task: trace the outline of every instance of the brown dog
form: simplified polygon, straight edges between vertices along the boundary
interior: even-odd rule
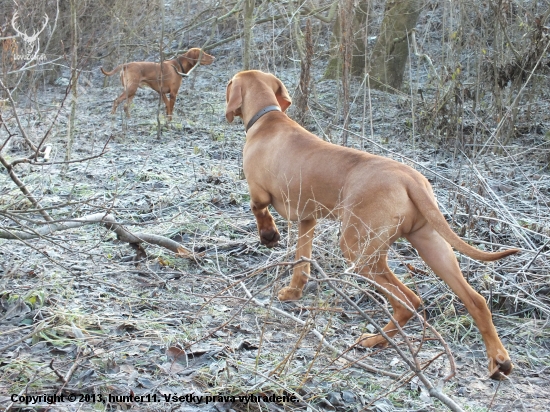
[[[451,229],[438,208],[429,182],[416,170],[393,160],[325,142],[301,127],[284,113],[291,103],[287,90],[279,79],[270,74],[252,70],[238,73],[228,84],[226,95],[226,119],[231,123],[236,115],[242,117],[247,131],[243,157],[243,166],[251,197],[251,207],[256,219],[261,242],[269,248],[278,244],[279,234],[268,208],[271,203],[279,214],[287,219],[299,222],[299,235],[296,258],[311,257],[313,234],[317,218],[339,219],[342,223],[340,245],[344,256],[355,265],[359,273],[374,280],[386,295],[393,308],[395,319],[402,328],[412,315],[395,297],[418,309],[421,299],[401,282],[389,269],[386,258],[388,250],[397,238],[406,237],[436,274],[446,282],[462,301],[474,319],[482,335],[488,355],[490,376],[494,379],[501,379],[512,371],[513,365],[497,334],[485,299],[465,281],[451,247],[477,260],[492,261],[517,252],[516,248],[499,252],[483,252],[465,243]],[[310,271],[309,264],[303,263],[294,267],[290,285],[282,289],[278,296],[281,301],[300,299]],[[359,342],[365,347],[386,346],[387,342],[382,336],[364,334]],[[397,333],[395,325],[390,321],[383,329],[391,337]]]
[[[216,59],[198,48],[192,48],[184,54],[174,59],[165,61],[161,64],[152,62],[133,62],[120,65],[108,73],[102,67],[101,70],[104,75],[109,76],[121,71],[120,78],[124,90],[120,96],[114,101],[112,112],[114,114],[119,104],[123,101],[127,99],[124,108],[127,116],[130,117],[129,111],[129,107],[134,97],[138,87],[148,86],[160,94],[166,106],[166,113],[170,121],[172,115],[178,91],[182,81],[182,73],[184,75],[194,68],[200,59],[200,65],[209,65]],[[166,94],[170,95],[169,99]]]

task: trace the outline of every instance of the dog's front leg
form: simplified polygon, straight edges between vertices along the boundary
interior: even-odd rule
[[[175,92],[170,91],[170,97],[167,103],[167,115],[169,122],[170,120],[171,122],[173,113],[177,95],[177,91]]]
[[[298,264],[294,267],[291,281],[289,286],[283,288],[279,291],[278,296],[279,300],[286,301],[299,300],[302,296],[302,291],[309,278],[310,270],[310,264],[307,262],[303,262]],[[304,220],[299,222],[299,234],[296,253],[296,260],[297,260],[303,257],[310,259],[312,251],[312,245],[316,221],[314,218],[309,220]]]
[[[268,209],[269,202],[254,199],[251,194],[251,208],[257,222],[257,226],[260,237],[260,243],[270,248],[271,248],[277,245],[280,238],[280,235],[278,231],[273,218]]]
[[[167,118],[170,122],[171,118],[170,105],[170,100],[167,95],[168,94],[162,93],[160,93],[163,101],[165,105],[165,107]]]

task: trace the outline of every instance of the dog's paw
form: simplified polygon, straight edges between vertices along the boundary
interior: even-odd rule
[[[268,229],[264,229],[260,230],[260,240],[261,244],[265,245],[266,247],[271,248],[277,245],[280,238],[280,235],[276,227],[272,227]]]
[[[278,294],[278,297],[280,301],[294,301],[299,300],[302,296],[302,290],[298,288],[294,288],[288,286],[281,289]]]
[[[498,359],[498,356],[496,360],[490,359],[489,366],[489,370],[490,378],[494,380],[503,380],[511,373],[513,369],[513,365],[510,359]]]
[[[360,345],[367,348],[375,348],[373,347],[382,348],[387,348],[388,344],[387,340],[378,334],[372,334],[366,333],[361,335],[361,338],[357,339],[356,344]]]

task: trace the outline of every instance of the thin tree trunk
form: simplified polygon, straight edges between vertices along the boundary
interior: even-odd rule
[[[71,69],[71,108],[69,120],[66,151],[65,156],[65,162],[70,162],[74,140],[75,119],[76,115],[78,75],[77,64],[78,32],[76,13],[76,0],[70,0],[72,42]],[[65,164],[63,168],[63,174],[67,171],[69,165]]]
[[[369,7],[369,0],[361,0],[355,3],[352,23],[354,27],[350,28],[353,32],[354,38],[353,42],[354,46],[352,57],[352,73],[355,75],[363,75],[366,65],[366,54],[367,52],[364,33],[366,32]],[[332,54],[324,74],[325,78],[336,79],[341,76],[342,66],[342,54],[340,49],[342,32],[346,30],[346,26],[342,24],[340,14],[338,13],[334,22],[331,41],[331,46]],[[334,2],[339,4],[341,9],[341,2]]]
[[[243,46],[243,70],[249,70],[251,67],[251,46],[252,38],[253,14],[254,10],[255,0],[244,0],[244,23]]]
[[[340,17],[342,30],[341,37],[341,42],[340,49],[343,56],[342,76],[343,108],[343,115],[344,119],[342,137],[342,146],[348,146],[348,134],[350,102],[350,98],[349,94],[354,41],[353,25],[354,17],[354,0],[342,0],[340,11]]]
[[[313,55],[313,47],[311,23],[310,19],[307,19],[306,24],[304,43],[304,49],[301,54],[301,64],[300,81],[295,100],[295,120],[303,126],[307,117],[309,97],[310,77],[310,71]]]
[[[164,0],[160,0],[160,5],[159,5],[161,12],[161,34],[159,44],[159,49],[160,71],[160,83],[163,84],[163,66],[164,56],[163,49],[164,29],[165,11]],[[160,94],[159,92],[159,100],[157,112],[157,139],[161,140],[162,134],[162,127],[160,115],[162,108],[163,101],[162,96],[162,89]]]

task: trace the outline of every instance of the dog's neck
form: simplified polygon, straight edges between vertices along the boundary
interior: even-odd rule
[[[250,120],[245,127],[245,133],[264,115],[272,111],[281,111],[280,107],[277,105],[271,105],[266,107],[265,107],[256,113]]]
[[[180,60],[180,57],[177,57],[173,60],[177,60],[176,61],[180,68],[182,73],[186,73],[186,72]]]

